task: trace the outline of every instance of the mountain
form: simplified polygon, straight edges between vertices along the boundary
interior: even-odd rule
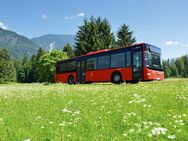
[[[49,51],[55,49],[61,49],[61,50],[63,49],[65,44],[70,43],[72,45],[76,44],[75,43],[74,35],[58,34],[48,34],[40,37],[32,38],[32,42],[33,41],[43,48],[44,50]]]
[[[1,27],[0,29],[0,49],[4,48],[8,49],[9,52],[12,58],[17,59],[21,59],[25,56],[31,57],[31,55],[35,54],[39,48],[39,44],[38,46],[36,43],[29,39],[12,31],[2,29]]]

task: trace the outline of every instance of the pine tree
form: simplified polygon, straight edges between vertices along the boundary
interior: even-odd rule
[[[40,82],[40,78],[41,76],[39,75],[43,75],[39,72],[43,72],[39,69],[41,69],[40,64],[41,60],[43,56],[43,54],[44,56],[46,52],[41,48],[40,47],[37,53],[36,60],[36,68],[35,72],[36,78],[37,79],[36,82]]]
[[[178,77],[179,73],[178,75],[178,69],[175,63],[175,59],[174,59],[172,60],[171,61],[171,67],[170,65],[171,72],[170,76],[173,77]]]
[[[183,77],[188,78],[188,55],[186,55],[182,57],[183,62],[184,66]]]
[[[117,39],[118,37],[117,42],[118,47],[123,47],[131,45],[135,43],[136,42],[136,38],[134,37],[133,36],[133,31],[130,31],[130,30],[129,26],[128,26],[124,24],[120,27],[120,28],[117,34]]]
[[[2,83],[14,81],[16,80],[16,71],[14,66],[14,62],[12,61],[10,57],[7,49],[1,49],[0,52],[0,83]]]
[[[75,55],[81,55],[85,54],[89,52],[105,49],[108,49],[113,48],[115,40],[115,38],[112,32],[111,33],[111,28],[109,22],[105,19],[101,19],[100,17],[96,18],[92,17],[88,20],[89,19],[84,19],[84,25],[83,25],[79,27],[79,31],[77,32],[76,37]]]
[[[31,69],[29,73],[29,76],[30,82],[37,82],[38,80],[38,75],[37,62],[37,57],[34,53],[34,55],[32,55],[31,60]]]
[[[170,72],[171,74],[170,68],[168,64],[168,61],[164,60],[163,61],[163,67],[165,78],[169,78],[170,76]]]
[[[31,63],[28,57],[25,56],[22,61],[22,66],[18,73],[18,78],[19,82],[25,83],[29,83],[33,81],[30,79],[30,77]]]
[[[176,65],[178,70],[179,77],[183,77],[185,67],[184,69],[184,63],[182,57],[178,58],[177,58],[175,62]]]
[[[75,57],[74,56],[74,51],[72,46],[68,43],[68,44],[65,45],[63,49],[63,52],[66,52],[69,58]]]

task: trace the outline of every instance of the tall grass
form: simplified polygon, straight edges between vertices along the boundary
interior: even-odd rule
[[[151,140],[188,140],[188,79],[174,79],[160,82],[146,82],[133,85],[129,84],[116,85],[109,83],[100,84],[80,85],[52,84],[48,85],[38,84],[14,84],[0,85],[0,140],[3,141],[25,141],[51,141],[69,140],[92,141],[107,141],[136,140],[140,141]]]

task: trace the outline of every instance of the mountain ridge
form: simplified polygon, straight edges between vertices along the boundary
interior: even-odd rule
[[[32,55],[37,53],[37,52],[40,47],[39,45],[38,45],[34,42],[28,38],[23,35],[19,35],[19,34],[13,31],[7,30],[0,28],[0,49],[5,48],[9,51],[11,57],[15,59],[21,59],[25,56],[31,57]]]
[[[62,50],[67,43],[72,44],[70,45],[74,45],[75,43],[75,35],[71,34],[47,34],[37,37],[31,38],[32,42],[33,41],[47,51],[51,51],[53,49],[58,49]]]
[[[2,49],[4,48],[8,50],[10,55],[12,59],[22,59],[24,56],[31,57],[34,53],[35,55],[40,47],[44,49],[46,51],[50,51],[54,49],[58,49],[63,50],[64,46],[68,43],[72,45],[76,44],[75,43],[75,35],[71,34],[46,34],[38,37],[32,38],[30,39],[23,35],[21,35],[13,31],[0,28],[0,49]]]

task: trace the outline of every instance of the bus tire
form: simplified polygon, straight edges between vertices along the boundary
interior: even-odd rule
[[[112,75],[111,79],[112,83],[116,84],[120,84],[124,81],[122,81],[121,73],[119,72],[114,72]]]
[[[74,78],[71,74],[68,78],[68,84],[75,84]]]

